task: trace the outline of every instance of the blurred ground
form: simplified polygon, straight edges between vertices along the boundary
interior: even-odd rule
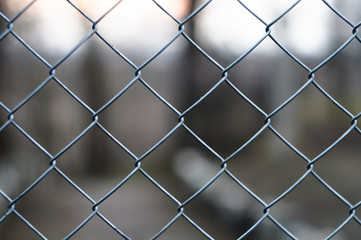
[[[138,176],[128,182],[114,194],[102,203],[98,210],[109,220],[132,239],[149,239],[164,227],[177,213],[177,205],[171,201],[154,186]],[[53,180],[47,179],[46,186],[42,185],[32,191],[20,202],[18,211],[49,239],[62,239],[78,226],[85,218],[91,214],[91,209],[92,205],[68,184],[58,178]],[[97,215],[70,239],[123,239],[101,219]],[[0,232],[0,239],[40,239],[21,221],[16,216],[11,216],[4,223],[3,232]],[[201,234],[186,221],[181,218],[158,239],[191,239],[189,240],[205,239]],[[88,178],[82,180],[79,185],[85,184],[83,190],[90,196],[98,201],[110,188],[110,186],[115,186],[115,179],[105,178]],[[50,187],[49,182],[55,183],[56,188]],[[12,227],[6,228],[7,224]],[[47,188],[45,193],[44,188]]]

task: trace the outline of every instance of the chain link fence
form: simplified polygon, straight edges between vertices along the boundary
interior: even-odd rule
[[[304,1],[293,1],[274,19],[267,21],[243,1],[234,1],[259,24],[264,33],[247,51],[240,53],[227,65],[214,57],[215,53],[203,46],[195,35],[194,21],[212,4],[212,0],[187,2],[190,12],[181,20],[160,1],[151,1],[175,26],[175,33],[158,51],[138,65],[99,30],[102,22],[127,1],[118,1],[98,18],[91,17],[84,9],[85,2],[65,1],[86,23],[87,34],[62,57],[52,63],[16,30],[17,22],[39,1],[33,0],[14,14],[0,12],[2,26],[0,36],[2,72],[10,58],[3,50],[6,42],[16,42],[18,48],[23,48],[46,73],[46,77],[36,81],[23,99],[15,103],[7,103],[6,96],[13,94],[4,86],[1,90],[1,148],[0,231],[6,240],[7,234],[31,230],[31,239],[61,238],[66,239],[99,239],[98,235],[81,235],[90,230],[88,226],[94,222],[113,234],[106,239],[343,239],[357,239],[361,221],[356,212],[361,203],[357,179],[360,135],[358,102],[352,105],[336,98],[338,86],[335,93],[322,83],[324,78],[336,77],[342,82],[346,75],[345,71],[338,74],[333,72],[343,60],[335,60],[353,45],[360,46],[359,23],[350,20],[328,1],[319,1],[342,25],[348,36],[330,54],[312,67],[309,59],[298,58],[273,32],[280,22],[299,8]],[[107,50],[123,63],[134,76],[128,78],[123,86],[106,97],[97,95],[104,86],[94,83],[93,90],[89,92],[90,97],[78,92],[71,82],[78,77],[57,74],[93,38],[105,45]],[[157,78],[165,72],[177,80],[176,87],[186,83],[186,95],[180,96],[178,105],[169,100],[172,94],[162,91],[161,84],[150,80],[149,68],[181,39],[188,47],[182,51],[182,72],[174,72],[167,61],[162,63]],[[281,58],[258,57],[250,62],[255,65],[254,75],[265,71],[261,89],[256,87],[255,92],[264,91],[276,98],[260,101],[246,89],[254,83],[238,84],[238,74],[245,80],[250,72],[236,70],[266,41],[271,41],[285,57]],[[36,219],[47,212],[41,206],[50,205],[54,210],[63,204],[68,201],[69,211],[78,216],[76,224],[71,226],[71,230],[61,230],[67,221],[62,221],[63,208],[57,212],[53,224],[62,233],[54,238]],[[146,129],[154,127],[158,131],[156,141],[139,129],[132,129],[130,135],[136,135],[134,142],[126,140],[118,130],[117,115],[128,118],[128,124],[142,120]],[[116,181],[105,187],[94,188],[101,177],[92,175],[115,162],[125,162],[121,170],[114,169],[111,175]],[[28,154],[15,156],[25,160],[9,159],[5,152],[25,139],[28,148],[42,156]],[[51,135],[52,131],[65,133],[66,143],[59,150],[48,144],[49,137],[38,140],[41,132]],[[96,49],[89,47],[88,78],[107,70],[100,67],[101,57],[91,54]],[[52,100],[52,94],[42,95],[49,85],[66,95],[66,104]],[[318,219],[311,233],[299,227],[312,225],[312,220],[295,221],[305,215],[301,204],[310,211],[309,217]],[[309,153],[309,148],[297,145],[295,130],[312,135],[305,141],[307,146],[316,147]],[[300,130],[299,121],[313,116],[321,118],[318,125]],[[159,111],[172,115],[158,126],[146,125],[149,117],[160,121]],[[133,150],[133,143],[141,142],[143,138],[151,138],[154,143],[139,150]],[[331,154],[346,142],[352,142],[352,151],[345,150],[335,157]],[[322,104],[331,105],[338,116],[322,115]],[[85,168],[89,165],[91,174],[73,174],[71,168]],[[22,56],[10,53],[19,65],[13,71],[25,71],[21,63]],[[122,151],[122,157],[109,156],[106,145],[113,145],[113,151]],[[352,61],[343,62],[343,66],[359,68],[359,60],[354,56]],[[326,230],[319,231],[319,223],[337,218]],[[121,208],[117,205],[121,200],[111,200],[117,193],[123,201],[129,193],[127,204]],[[80,128],[61,129],[62,122],[68,120]],[[161,110],[149,106],[143,96],[150,96]],[[241,117],[231,117],[219,122],[222,117],[235,111],[241,113]],[[86,214],[77,212],[77,200],[86,206]],[[75,190],[76,198],[66,197],[62,189]],[[120,102],[128,107],[116,112],[109,110]],[[58,179],[47,188],[41,187],[55,174]],[[42,194],[32,202],[27,198],[41,188]],[[123,98],[130,94],[140,99],[140,104]],[[77,118],[72,105],[81,106],[75,110],[83,113],[84,119]],[[279,68],[267,67],[267,61],[278,62]],[[196,83],[199,74],[205,76],[207,83]],[[53,119],[49,115],[60,111],[61,119]],[[341,188],[349,183],[353,189],[346,193]],[[194,93],[197,84],[207,86],[201,91]],[[143,211],[132,223],[137,207]],[[143,235],[136,235],[147,230],[154,223],[153,229]],[[7,75],[2,74],[2,85],[8,81]],[[18,185],[15,176],[20,176],[24,183]],[[121,221],[116,221],[112,215],[124,216]],[[298,205],[292,205],[290,199],[299,199]],[[82,177],[93,180],[87,184],[81,181]],[[208,69],[215,69],[216,74],[207,75]],[[115,202],[110,211],[103,206]],[[225,229],[226,235],[217,234],[218,229]],[[274,194],[268,196],[261,190],[267,189]],[[84,149],[67,156],[82,145]],[[152,201],[153,192],[160,193],[154,199],[163,198]],[[231,141],[223,140],[224,135],[230,135]],[[331,172],[337,172],[329,178],[323,176]],[[21,76],[19,88],[27,77]],[[352,89],[358,94],[357,85],[352,85]],[[360,79],[358,72],[350,77]],[[25,110],[29,104],[36,105],[29,110]],[[326,210],[323,215],[317,211],[321,208]],[[288,96],[279,102],[279,95]],[[274,79],[272,83],[266,82],[265,78]],[[29,208],[37,213],[28,215]],[[165,207],[167,217],[161,217]],[[135,110],[140,110],[140,115],[133,114]],[[347,161],[351,154],[354,162]],[[34,100],[40,95],[44,96],[39,100]],[[95,97],[100,102],[91,102]],[[239,130],[240,135],[231,135]],[[162,218],[160,227],[157,218]],[[218,147],[223,141],[226,146]],[[235,25],[231,31],[238,31]],[[329,199],[337,202],[334,206]],[[31,121],[33,115],[39,117]],[[273,171],[273,175],[263,177]],[[109,163],[108,158],[116,159]],[[144,224],[145,217],[150,220]],[[216,217],[218,222],[211,223]]]

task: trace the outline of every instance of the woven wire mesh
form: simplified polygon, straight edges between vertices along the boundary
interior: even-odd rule
[[[0,45],[8,39],[19,43],[45,67],[48,73],[23,100],[10,107],[1,97],[0,107],[7,117],[1,120],[0,132],[6,137],[7,128],[19,133],[24,137],[39,151],[43,153],[50,164],[44,169],[16,195],[4,189],[0,189],[1,200],[6,202],[6,211],[1,211],[0,222],[5,230],[9,231],[6,220],[12,217],[18,219],[40,239],[52,238],[32,222],[31,217],[26,217],[18,205],[53,174],[57,174],[65,183],[78,192],[82,199],[88,202],[88,214],[70,231],[60,238],[69,239],[76,238],[96,218],[102,222],[121,239],[130,239],[134,238],[124,226],[124,223],[114,223],[102,210],[102,206],[139,174],[160,191],[162,195],[170,200],[172,206],[168,206],[173,213],[166,221],[149,239],[163,238],[179,221],[184,221],[199,234],[194,239],[212,239],[216,238],[193,211],[191,205],[216,186],[227,189],[226,184],[235,184],[235,189],[251,198],[253,208],[240,200],[234,204],[243,211],[234,220],[243,231],[234,239],[275,239],[277,235],[258,237],[256,233],[265,227],[265,222],[277,229],[282,239],[314,239],[300,234],[289,223],[279,219],[276,209],[287,207],[282,204],[289,195],[301,188],[303,184],[311,179],[329,194],[330,198],[336,198],[345,214],[339,223],[320,237],[324,239],[342,239],[342,231],[353,223],[352,228],[359,228],[361,221],[356,212],[360,204],[359,200],[353,201],[337,191],[329,181],[324,179],[316,167],[321,162],[327,162],[331,151],[353,134],[359,135],[361,131],[357,124],[361,113],[354,113],[342,104],[318,82],[323,75],[323,70],[340,54],[352,44],[359,44],[361,40],[358,34],[360,23],[351,21],[327,1],[321,1],[325,8],[340,21],[344,23],[348,33],[347,39],[337,46],[335,50],[313,67],[299,58],[283,44],[272,31],[280,22],[299,7],[301,0],[292,2],[274,19],[267,21],[243,1],[234,1],[265,29],[263,35],[244,52],[240,54],[228,64],[224,64],[214,58],[187,30],[191,22],[212,4],[212,0],[202,2],[198,1],[192,12],[183,19],[177,18],[163,3],[153,0],[152,4],[161,10],[158,14],[165,14],[175,25],[175,34],[156,52],[140,64],[136,64],[122,50],[117,48],[99,29],[102,22],[117,8],[122,8],[123,2],[119,1],[96,19],[84,12],[83,5],[69,0],[65,2],[89,25],[86,35],[63,56],[54,63],[50,63],[44,56],[33,48],[15,29],[18,20],[37,3],[33,0],[11,17],[5,12],[0,13],[1,20],[4,24],[0,34]],[[99,106],[91,106],[67,84],[68,80],[60,78],[56,72],[77,52],[81,50],[82,46],[94,38],[106,45],[107,48],[130,67],[135,76],[117,92]],[[286,62],[294,64],[305,73],[302,85],[288,94],[288,98],[269,111],[257,103],[240,87],[234,81],[231,72],[245,61],[265,41],[272,41],[287,57]],[[158,90],[152,85],[143,72],[169,48],[173,46],[179,39],[183,39],[192,50],[202,57],[208,66],[218,70],[217,80],[204,93],[183,109],[173,104]],[[254,111],[262,123],[257,128],[243,143],[236,140],[238,147],[229,154],[217,150],[199,134],[197,128],[187,121],[198,108],[224,86],[231,89],[239,99]],[[61,165],[62,157],[70,151],[95,128],[127,155],[133,165],[125,175],[121,174],[121,180],[104,194],[97,198],[87,190]],[[162,134],[154,145],[139,154],[131,149],[106,123],[102,122],[104,112],[123,99],[121,97],[136,88],[137,84],[143,86],[148,94],[156,98],[158,104],[164,107],[176,117],[168,122],[171,127]],[[55,151],[46,145],[39,143],[33,133],[24,129],[21,110],[51,83],[64,92],[79,104],[88,117],[88,124],[59,150]],[[322,100],[334,105],[349,124],[327,147],[317,153],[314,157],[302,150],[287,137],[287,132],[293,129],[279,130],[272,122],[286,109],[290,107],[309,89],[313,89],[312,94],[320,94]],[[243,155],[256,142],[265,137],[266,131],[281,144],[270,145],[274,148],[281,147],[292,154],[302,168],[293,181],[276,196],[268,199],[257,192],[236,172],[229,167],[233,162],[242,161]],[[197,143],[197,148],[216,160],[211,166],[203,161],[194,175],[201,175],[203,169],[212,168],[214,164],[219,166],[206,181],[199,180],[191,174],[196,167],[190,155],[185,154],[175,165],[176,170],[188,178],[188,184],[193,186],[193,193],[180,197],[175,191],[159,180],[144,166],[154,152],[163,151],[162,146],[169,142],[179,131],[183,131]],[[246,224],[241,220],[246,208],[256,216]],[[172,239],[191,239],[187,233],[180,231]],[[216,198],[229,192],[220,191],[210,197]],[[157,213],[155,209],[148,213],[152,218],[156,218]],[[124,214],[115,207],[112,211],[119,215]],[[310,196],[315,193],[304,191],[303,195]],[[145,226],[135,226],[140,233]],[[45,102],[37,102],[41,109]],[[215,128],[207,130],[216,132],[221,130]],[[224,210],[225,218],[232,218]],[[132,108],[132,102],[127,102],[128,107]],[[262,152],[262,144],[256,150]],[[233,198],[227,195],[223,200]],[[318,145],[316,140],[310,145]],[[334,121],[329,118],[322,121]],[[38,168],[34,164],[29,168]],[[261,175],[253,179],[262,179]],[[189,163],[189,168],[182,166]],[[125,111],[117,114],[127,114]],[[268,184],[262,184],[266,189]],[[56,183],[52,188],[57,189]],[[212,105],[206,107],[213,109]]]

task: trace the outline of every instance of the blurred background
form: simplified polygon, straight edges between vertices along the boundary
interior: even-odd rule
[[[117,1],[71,1],[94,22],[98,20],[97,32],[105,41],[94,34],[68,57],[68,53],[92,31],[92,23],[66,0],[37,0],[19,16],[17,15],[32,1],[2,0],[0,4],[0,128],[7,122],[9,113],[49,77],[50,69],[35,53],[51,66],[57,65],[55,76],[63,85],[52,80],[14,113],[14,121],[52,156],[57,155],[92,123],[92,114],[84,105],[96,112],[134,79],[136,70],[178,34],[178,24],[151,0],[124,0],[107,14],[103,16]],[[179,113],[183,113],[222,79],[222,71],[209,57],[226,69],[265,36],[266,25],[271,23],[295,3],[288,0],[262,1],[241,1],[263,21],[250,14],[238,1],[214,0],[184,25],[185,33],[208,54],[208,59],[181,35],[141,70],[141,78],[169,104],[162,102],[139,80],[99,114],[99,123],[127,149],[122,149],[100,128],[94,127],[56,160],[57,167],[96,202],[121,182],[134,168],[135,160],[127,151],[139,158],[154,146],[178,124]],[[322,1],[303,0],[271,27],[271,36],[312,71],[352,36],[353,28],[361,19],[361,2],[354,0],[335,0],[326,2],[348,19],[348,24]],[[228,80],[264,113],[270,114],[308,81],[309,72],[287,54],[268,36],[251,52],[228,71]],[[185,125],[225,160],[242,146],[264,126],[265,116],[225,83],[221,83],[210,95],[184,115]],[[314,159],[350,129],[352,118],[311,84],[296,98],[271,118],[271,124],[284,138],[310,160]],[[184,128],[180,127],[163,143],[142,160],[142,169],[180,202],[186,201],[220,171],[221,161]],[[283,142],[271,130],[267,129],[228,162],[227,169],[256,195],[268,204],[282,194],[307,172],[307,162]],[[132,239],[149,239],[164,227],[177,213],[178,205],[139,171],[99,206],[99,212]],[[54,169],[16,203],[16,210],[48,239],[63,239],[92,213],[92,204]],[[263,216],[264,206],[224,173],[218,180],[185,207],[185,213],[214,239],[236,239]],[[302,183],[271,208],[270,213],[299,239],[324,239],[348,218],[350,208],[310,174]],[[50,158],[11,123],[0,132],[0,188],[10,199],[15,199],[49,168]],[[360,42],[355,38],[348,46],[315,72],[315,81],[353,117],[361,112]],[[354,130],[314,164],[315,172],[353,206],[360,201],[360,134]],[[11,214],[0,223],[0,239],[40,239],[17,215]],[[121,237],[96,215],[72,239],[117,239]],[[158,0],[159,4],[181,22],[206,2],[201,0]],[[207,239],[182,216],[159,239]],[[267,218],[245,239],[290,239],[287,235]],[[359,223],[352,219],[333,239],[357,239],[361,232]],[[5,216],[10,201],[0,194],[0,217]],[[13,34],[3,35],[13,17]],[[82,100],[80,104],[66,89]]]

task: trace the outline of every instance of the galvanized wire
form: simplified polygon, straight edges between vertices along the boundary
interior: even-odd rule
[[[130,179],[137,173],[141,173],[146,179],[156,187],[168,198],[178,206],[174,217],[155,234],[151,239],[156,239],[169,229],[178,219],[182,218],[188,222],[205,237],[209,239],[215,239],[185,212],[189,204],[196,199],[216,181],[222,176],[228,176],[244,191],[263,207],[263,213],[247,231],[237,239],[244,239],[259,227],[267,219],[283,232],[291,239],[298,239],[295,234],[272,215],[270,210],[294,190],[307,178],[312,177],[325,187],[329,192],[340,200],[349,210],[348,217],[325,239],[330,239],[337,235],[347,224],[353,220],[360,225],[361,221],[356,215],[357,208],[361,205],[361,201],[353,205],[348,199],[340,194],[315,171],[314,165],[353,131],[361,135],[361,131],[357,124],[361,114],[354,115],[315,81],[317,72],[351,43],[356,41],[361,42],[358,30],[361,24],[352,22],[326,1],[322,1],[337,17],[350,26],[350,36],[341,46],[313,68],[299,59],[272,34],[273,27],[290,12],[297,7],[301,0],[296,1],[288,8],[272,21],[268,22],[254,12],[242,1],[238,0],[239,4],[264,26],[265,32],[254,45],[227,66],[224,66],[216,60],[193,39],[185,31],[188,23],[204,10],[212,0],[205,1],[192,13],[182,21],[176,17],[158,2],[153,0],[154,4],[162,10],[178,27],[177,31],[164,46],[141,64],[137,65],[123,53],[108,41],[106,37],[98,32],[98,25],[108,14],[121,5],[121,0],[116,3],[98,19],[93,19],[71,0],[67,0],[68,4],[78,11],[81,16],[92,25],[88,34],[81,40],[57,62],[52,65],[13,30],[17,19],[32,7],[37,0],[33,0],[22,9],[11,19],[4,14],[0,12],[0,17],[7,23],[7,27],[0,35],[0,42],[11,35],[48,68],[49,74],[36,88],[14,107],[10,108],[0,101],[0,106],[7,114],[7,119],[0,127],[0,132],[12,125],[47,157],[49,161],[49,167],[21,193],[16,198],[10,198],[7,193],[0,189],[0,194],[8,203],[8,209],[4,215],[0,217],[0,224],[13,213],[42,239],[48,238],[42,233],[17,211],[16,204],[27,194],[52,172],[56,173],[93,205],[90,214],[74,229],[63,239],[70,239],[95,216],[99,217],[123,239],[132,239],[127,234],[116,226],[100,212],[99,206],[123,186]],[[300,87],[285,101],[268,113],[255,103],[243,92],[232,83],[228,73],[266,40],[270,39],[289,57],[289,61],[294,62],[308,72],[308,80]],[[184,39],[212,64],[221,71],[219,79],[205,94],[183,111],[176,108],[151,86],[142,75],[142,70],[152,62],[179,38]],[[92,37],[96,37],[106,44],[114,53],[134,69],[135,77],[106,103],[98,109],[94,109],[89,106],[56,76],[56,70],[87,42]],[[195,109],[211,95],[222,84],[227,84],[242,99],[246,101],[252,108],[264,117],[264,124],[243,145],[227,157],[223,157],[198,135],[185,122],[189,113]],[[105,127],[98,120],[101,113],[114,103],[125,93],[133,87],[135,83],[140,83],[166,107],[178,116],[178,123],[170,130],[153,146],[142,155],[138,156],[134,153]],[[219,160],[220,169],[211,179],[186,200],[180,201],[158,182],[147,171],[142,168],[142,161],[146,158],[180,129],[183,129],[198,142],[212,155]],[[107,135],[117,146],[125,151],[134,161],[134,169],[98,201],[95,200],[79,186],[57,166],[57,159],[65,153],[87,133],[91,128],[97,128]],[[342,135],[314,158],[310,158],[295,146],[272,125],[272,118],[293,101],[310,86],[314,86],[325,98],[343,112],[349,119],[350,125]],[[267,202],[250,189],[246,184],[235,176],[227,167],[227,163],[229,162],[249,145],[261,136],[266,130],[270,130],[279,139],[292,151],[305,161],[303,174],[286,190],[271,201]],[[85,129],[61,150],[53,155],[43,146],[39,143],[17,122],[16,113],[43,88],[51,82],[54,82],[91,114],[91,121]]]

